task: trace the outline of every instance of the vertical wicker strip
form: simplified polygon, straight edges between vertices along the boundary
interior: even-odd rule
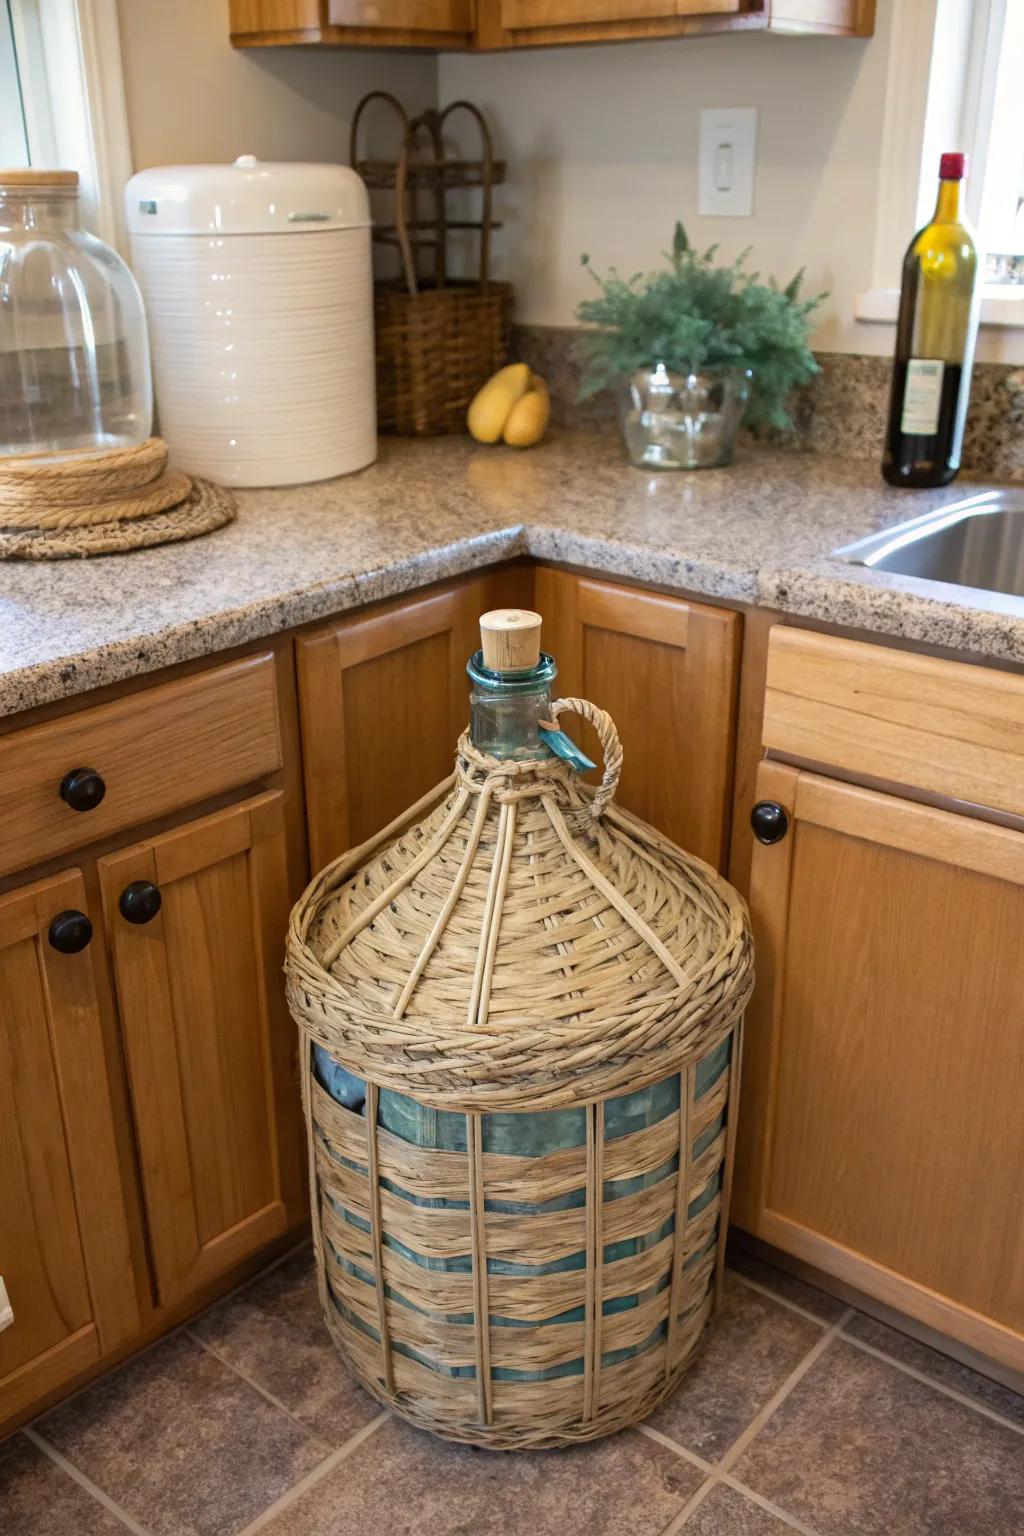
[[[740,1096],[740,1067],[742,1059],[743,1018],[737,1021],[731,1043],[728,1092],[728,1114],[726,1148],[723,1172],[722,1208],[725,1212],[729,1208],[734,1167]],[[716,1306],[721,1303],[724,1283],[728,1223],[724,1221],[720,1223],[716,1260],[715,1293]]]
[[[366,1107],[366,1152],[373,1259],[373,1271],[376,1293],[381,1356],[382,1378],[389,1393],[395,1390],[393,1362],[388,1321],[383,1254],[377,1124],[379,1100],[379,1089],[372,1083],[368,1085]]]
[[[584,1360],[585,1381],[583,1418],[592,1423],[600,1407],[603,1321],[603,1187],[604,1105],[600,1102],[587,1107],[587,1175],[586,1190],[587,1236],[586,1333]]]
[[[561,760],[497,762],[461,740],[454,775],[408,816],[318,876],[293,912],[287,951],[288,998],[306,1039],[304,1102],[309,1123],[315,1240],[325,1318],[339,1347],[367,1389],[408,1419],[450,1438],[496,1448],[545,1447],[597,1438],[642,1418],[678,1387],[710,1324],[719,1294],[735,1133],[741,1015],[752,984],[752,949],[744,904],[719,876],[610,803],[622,754],[609,718],[582,701],[561,701],[551,712],[574,709],[595,724],[605,748],[605,779],[590,792]],[[367,1082],[366,1120],[336,1101],[313,1074],[310,1041]],[[413,1098],[414,1139],[393,1130],[408,1124]]]
[[[692,1132],[695,1068],[691,1065],[680,1076],[680,1102],[678,1114],[678,1166],[674,1215],[675,1239],[666,1344],[665,1375],[669,1379],[675,1364],[678,1317],[681,1301],[683,1266],[686,1258],[689,1192],[692,1168]]]
[[[492,1421],[492,1392],[489,1337],[490,1329],[490,1308],[488,1291],[482,1137],[482,1116],[470,1113],[466,1118],[469,1171],[469,1190],[472,1236],[472,1263],[474,1287],[474,1319],[479,1410],[481,1423],[488,1426]]]

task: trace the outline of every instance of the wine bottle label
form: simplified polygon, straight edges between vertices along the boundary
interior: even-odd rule
[[[902,433],[910,435],[934,435],[938,430],[941,399],[945,365],[943,361],[912,359],[907,365],[901,425]]]

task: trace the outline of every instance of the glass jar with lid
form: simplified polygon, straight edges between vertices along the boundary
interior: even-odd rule
[[[32,169],[0,170],[0,455],[103,452],[139,444],[151,434],[152,392],[146,323],[140,291],[128,267],[116,253],[80,226],[77,172]]]

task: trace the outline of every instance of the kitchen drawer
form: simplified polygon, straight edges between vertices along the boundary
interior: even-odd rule
[[[852,776],[916,788],[955,800],[1024,815],[1024,676],[781,626],[770,634],[762,743],[769,751],[806,762],[830,766]]]
[[[0,874],[20,869],[253,780],[282,766],[273,658],[267,652],[149,688],[0,738]],[[105,788],[101,798],[87,809],[74,809],[61,794],[68,775],[88,769],[99,775]],[[86,780],[84,790],[95,788],[95,781]]]

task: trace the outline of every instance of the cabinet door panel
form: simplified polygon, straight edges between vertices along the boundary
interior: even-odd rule
[[[759,772],[758,795],[786,806],[791,828],[782,843],[755,848],[750,897],[758,936],[759,990],[748,1019],[736,1217],[759,1234],[988,1353],[1024,1367],[1024,1232],[1019,1215],[1024,1169],[1024,952],[1024,835],[769,763]]]
[[[631,5],[622,0],[502,0],[502,24],[511,29],[533,28],[637,21],[688,16],[734,14],[741,9],[741,0],[636,0]]]
[[[369,613],[337,621],[297,641],[304,766],[311,859],[314,870],[375,834],[452,771],[456,742],[468,719],[466,660],[479,646],[478,616],[489,608],[522,604],[529,596],[529,571],[514,567],[406,600]]]
[[[285,1010],[279,971],[288,906],[281,795],[275,791],[99,861],[143,1172],[144,1193],[159,1299],[166,1304],[186,1295],[287,1229],[299,1214],[301,1185],[293,1028]],[[136,926],[123,917],[117,903],[126,886],[148,880],[161,891],[161,907],[152,920]]]
[[[472,0],[328,0],[328,18],[331,25],[356,28],[393,29],[402,32],[470,32],[473,24]]]
[[[536,573],[536,607],[545,619],[544,644],[554,654],[559,667],[558,694],[584,696],[612,714],[624,744],[624,765],[616,800],[690,851],[718,867],[724,857],[731,783],[740,620],[737,615],[680,599],[640,591],[544,568]],[[581,739],[592,757],[600,754],[595,734],[581,726]]]
[[[46,939],[50,922],[61,910],[86,908],[81,874],[74,870],[0,898],[0,1269],[15,1319],[0,1335],[0,1421],[71,1377],[137,1326],[138,1319],[114,1138],[90,948],[73,955],[55,952]]]

